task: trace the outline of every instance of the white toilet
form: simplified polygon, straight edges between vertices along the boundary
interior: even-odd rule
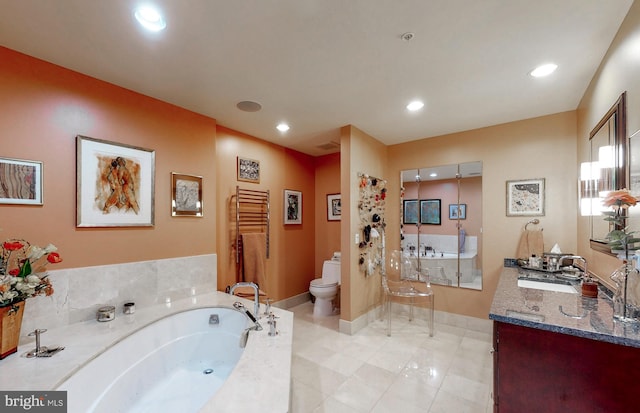
[[[313,313],[314,316],[328,316],[333,314],[333,300],[336,298],[341,280],[341,264],[339,258],[339,253],[335,253],[333,259],[324,261],[322,273],[322,278],[318,278],[311,281],[309,288],[309,292],[315,297],[315,301]]]

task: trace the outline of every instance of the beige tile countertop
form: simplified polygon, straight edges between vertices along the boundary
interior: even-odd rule
[[[34,348],[34,342],[29,342],[20,346],[17,353],[0,361],[0,390],[53,390],[78,369],[114,344],[136,331],[165,316],[187,310],[213,306],[230,306],[236,301],[244,301],[247,308],[253,309],[253,302],[218,292],[214,292],[138,309],[134,314],[125,316],[120,312],[113,321],[102,323],[92,320],[52,329],[42,335],[42,346],[65,346],[64,350],[49,358],[27,358],[23,355]],[[231,412],[235,413],[264,411],[285,413],[289,411],[293,328],[293,313],[272,306],[272,311],[277,317],[278,336],[268,336],[269,327],[264,316],[259,320],[265,329],[261,331],[251,331],[246,347],[239,361],[223,385],[201,411],[206,412]]]
[[[625,323],[614,321],[612,302],[601,285],[597,298],[583,297],[579,294],[575,294],[553,291],[547,291],[536,288],[524,288],[518,286],[519,268],[504,268],[501,275],[493,300],[489,316],[492,320],[576,336],[633,347],[640,347],[640,323]],[[576,285],[579,293],[581,286]]]

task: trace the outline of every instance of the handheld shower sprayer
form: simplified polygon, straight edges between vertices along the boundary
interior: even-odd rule
[[[254,315],[240,302],[235,302],[233,305],[234,308],[244,313],[254,324],[254,325],[245,329],[242,333],[240,337],[240,342],[239,344],[241,348],[244,348],[246,345],[250,331],[253,330],[259,331],[263,329],[262,327]]]
[[[234,308],[243,312],[244,312],[247,317],[254,323],[254,327],[252,327],[253,329],[258,330],[262,330],[262,326],[259,323],[256,317],[240,302],[235,302],[233,305]]]

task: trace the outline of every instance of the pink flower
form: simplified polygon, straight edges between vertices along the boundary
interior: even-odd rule
[[[626,208],[630,206],[635,206],[637,203],[637,199],[633,196],[630,193],[627,189],[624,189],[616,191],[612,191],[606,196],[602,202],[604,206],[608,207],[615,206],[619,207]]]

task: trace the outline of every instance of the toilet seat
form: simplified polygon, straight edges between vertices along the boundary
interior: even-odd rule
[[[329,283],[325,283],[324,284],[323,279],[319,278],[317,279],[313,279],[310,284],[312,287],[319,288],[330,288],[337,287],[338,283],[338,282]]]

